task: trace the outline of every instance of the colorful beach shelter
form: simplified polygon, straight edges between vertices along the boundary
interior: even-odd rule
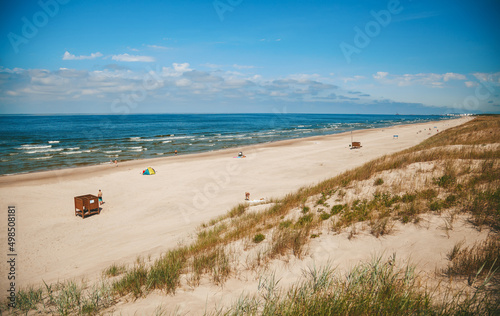
[[[143,171],[143,175],[154,175],[156,173],[154,169],[150,167],[149,167]]]

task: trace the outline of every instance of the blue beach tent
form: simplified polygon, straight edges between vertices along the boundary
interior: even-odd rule
[[[143,171],[143,175],[154,175],[156,173],[154,169],[150,167],[149,167]]]

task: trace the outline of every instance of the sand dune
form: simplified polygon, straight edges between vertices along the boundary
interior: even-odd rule
[[[114,263],[132,263],[138,255],[155,258],[168,249],[191,238],[198,225],[226,212],[233,206],[243,201],[245,192],[251,192],[251,199],[278,197],[306,185],[313,184],[378,157],[408,148],[444,129],[464,123],[471,118],[462,118],[453,120],[353,132],[354,141],[360,141],[363,147],[357,150],[349,150],[350,133],[284,141],[207,153],[119,163],[118,167],[106,165],[0,177],[0,208],[4,219],[9,205],[16,206],[17,286],[37,285],[44,281],[49,283],[70,278],[97,279],[103,269]],[[74,196],[85,194],[96,194],[100,188],[103,192],[105,202],[101,214],[82,219],[74,216]],[[0,244],[7,245],[6,221],[2,220],[0,226]],[[150,165],[158,172],[153,176],[142,176],[140,172]],[[1,277],[1,291],[7,291],[6,277]],[[244,159],[232,158],[241,150],[248,157]],[[7,274],[7,265],[2,263],[0,270],[2,276]],[[4,252],[2,262],[7,261]],[[399,139],[392,139],[396,133]]]

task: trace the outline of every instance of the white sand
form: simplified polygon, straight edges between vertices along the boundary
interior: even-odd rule
[[[471,118],[462,118],[453,120],[353,132],[354,141],[360,141],[363,147],[356,150],[349,150],[351,134],[341,134],[278,142],[207,153],[119,163],[118,167],[105,165],[0,177],[0,208],[3,218],[0,225],[0,242],[2,249],[7,249],[7,205],[16,206],[17,287],[75,278],[97,279],[104,268],[114,263],[131,263],[139,256],[156,258],[163,252],[190,238],[200,224],[226,212],[244,199],[244,192],[251,192],[250,200],[282,196],[303,186],[313,184],[386,154],[393,153],[417,144],[436,133],[435,125],[439,131],[467,122]],[[74,216],[74,196],[97,193],[101,188],[105,202],[101,214],[82,219]],[[5,250],[2,250],[0,273],[2,294],[7,288],[7,270]],[[153,176],[143,176],[140,172],[150,165],[158,172]],[[239,151],[243,151],[248,158],[233,159]],[[399,135],[398,139],[393,139],[394,134]]]

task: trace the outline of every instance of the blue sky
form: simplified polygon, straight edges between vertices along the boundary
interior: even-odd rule
[[[471,113],[500,113],[500,1],[441,1],[419,0],[359,1],[263,1],[257,0],[111,1],[41,0],[37,1],[2,1],[0,5],[0,114],[25,113],[237,113],[246,112],[436,114],[464,112]]]

